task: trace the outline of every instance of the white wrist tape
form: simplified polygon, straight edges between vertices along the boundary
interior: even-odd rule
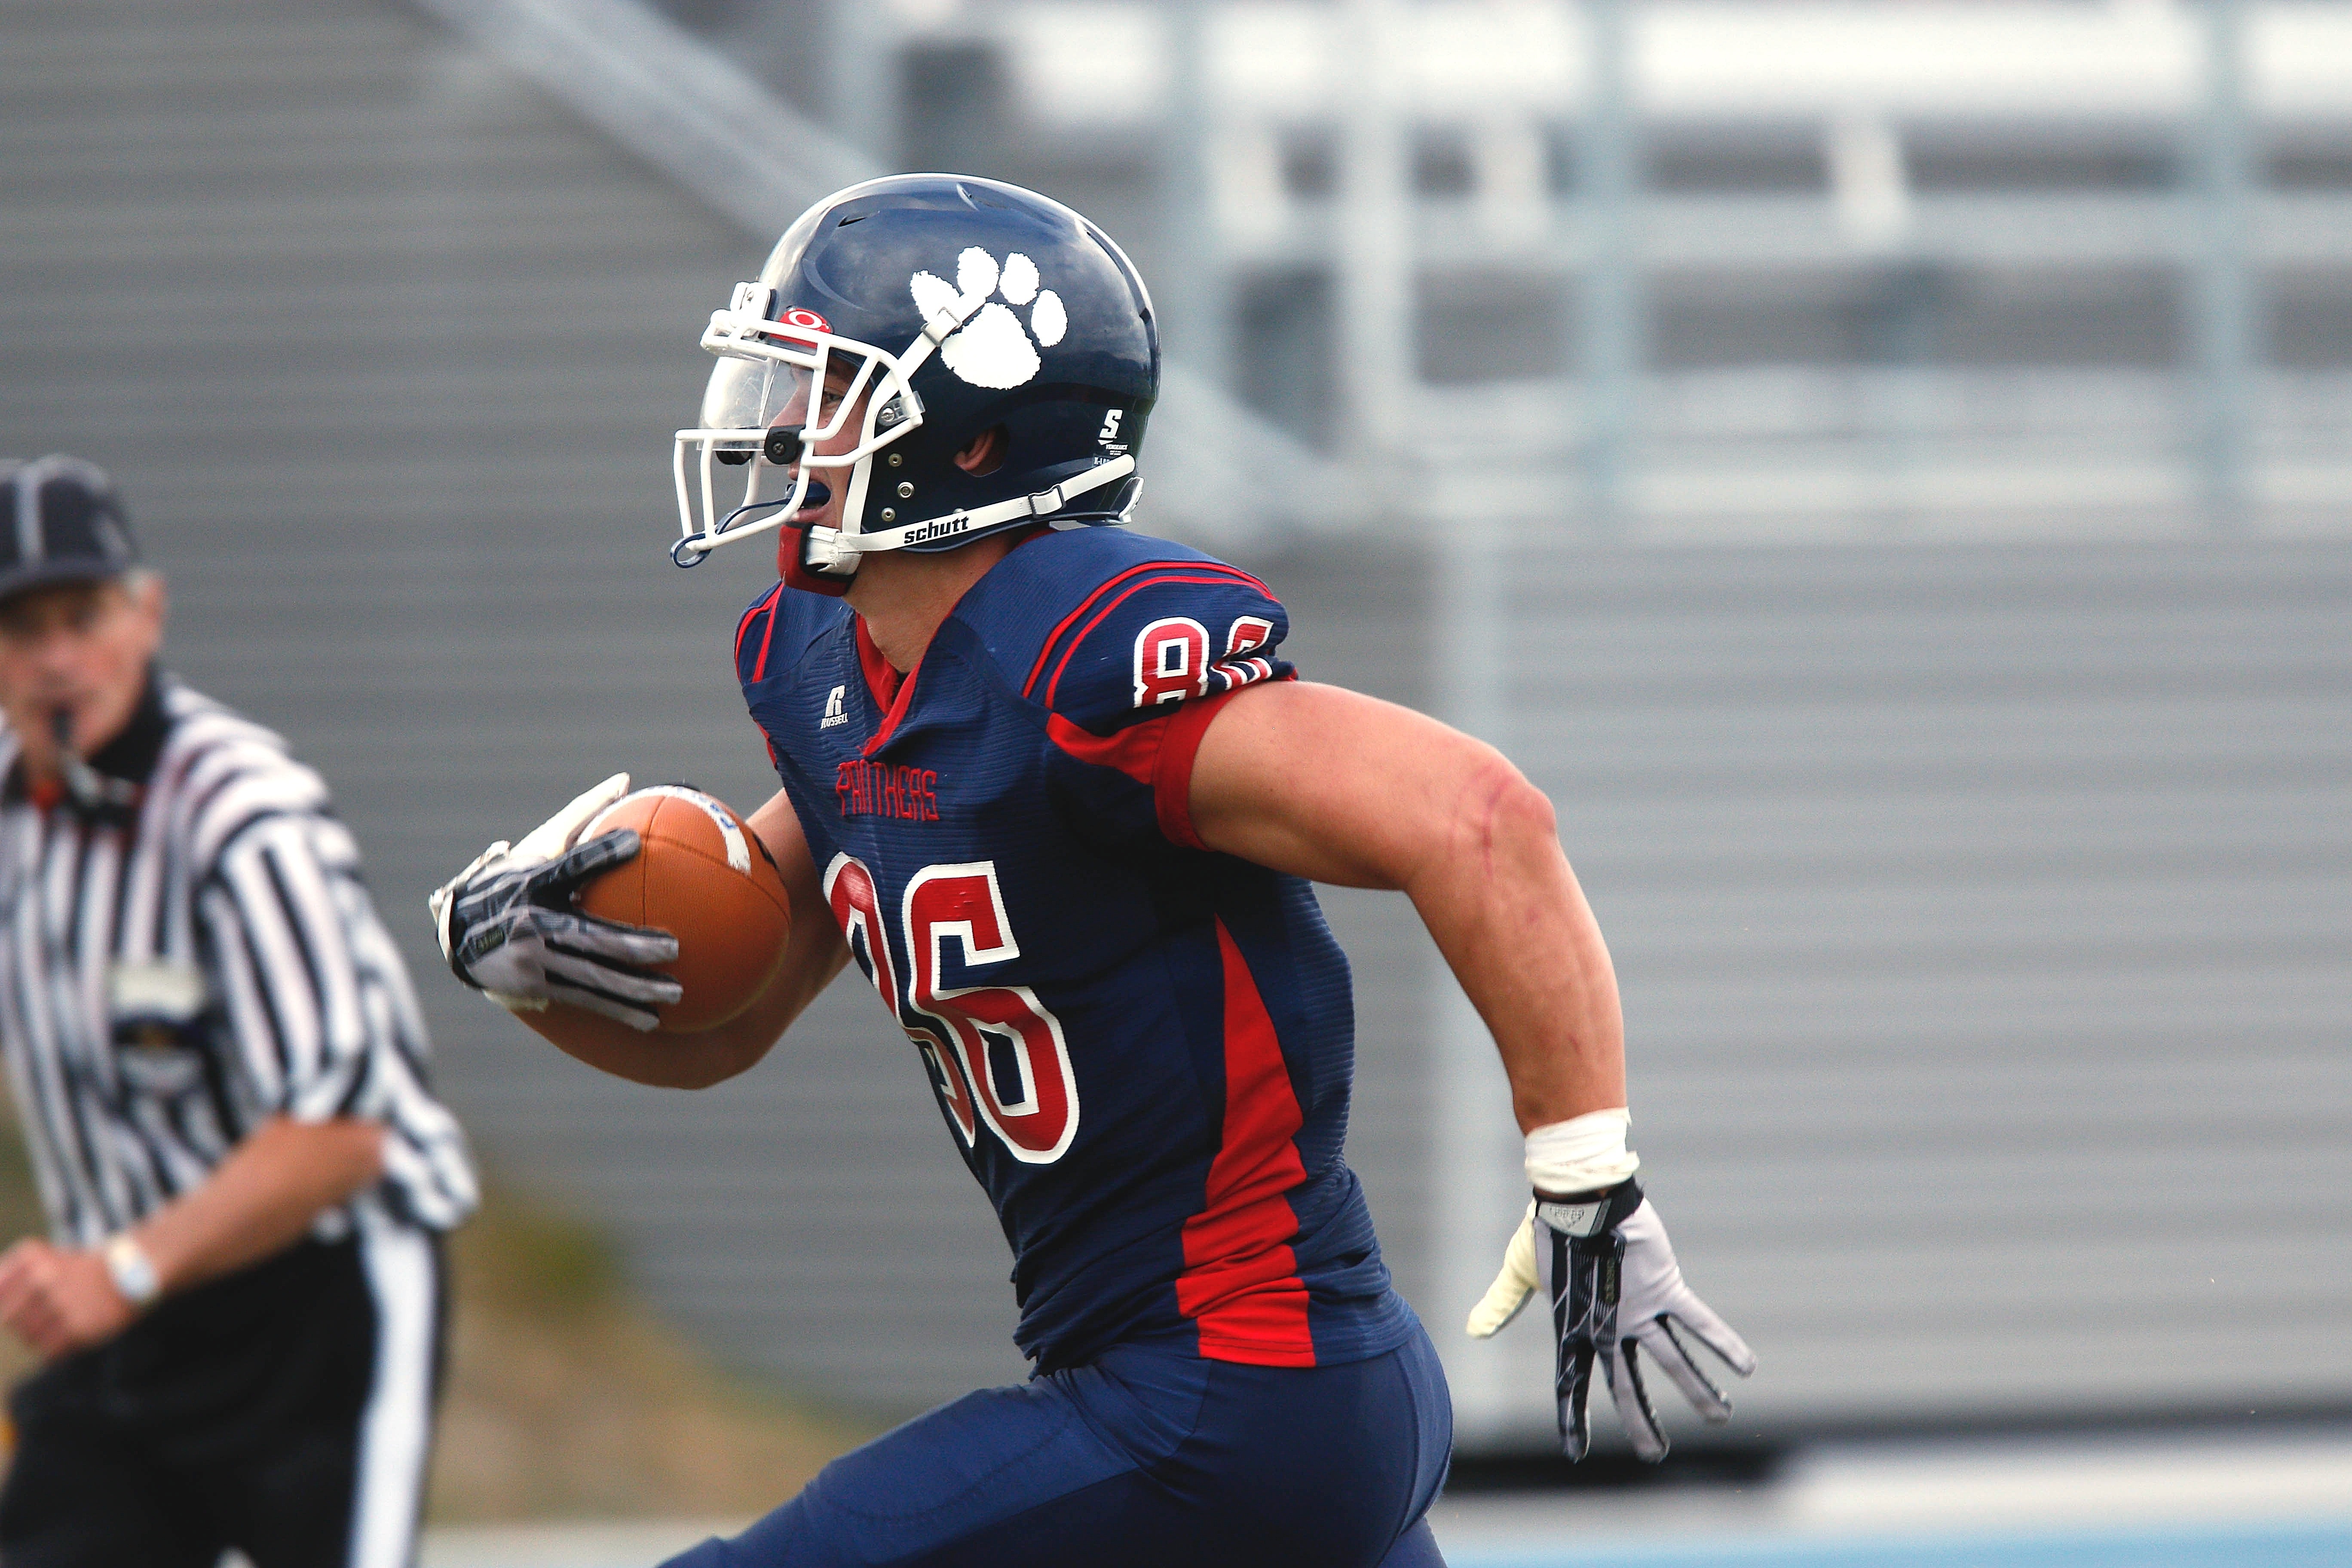
[[[1597,1111],[1534,1129],[1526,1135],[1526,1173],[1537,1192],[1563,1195],[1611,1187],[1633,1175],[1640,1164],[1638,1156],[1625,1148],[1631,1112],[1625,1107]]]

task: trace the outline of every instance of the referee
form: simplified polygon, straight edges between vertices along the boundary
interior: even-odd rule
[[[260,1568],[399,1568],[412,1561],[442,1335],[440,1235],[470,1212],[476,1188],[459,1128],[425,1087],[426,1038],[404,968],[361,883],[356,848],[317,773],[290,758],[281,739],[180,684],[155,666],[164,621],[163,584],[142,566],[107,476],[89,463],[57,456],[0,468],[0,1038],[52,1232],[0,1254],[0,1321],[47,1363],[11,1396],[16,1450],[0,1500],[0,1560],[10,1568],[209,1568],[233,1545]]]

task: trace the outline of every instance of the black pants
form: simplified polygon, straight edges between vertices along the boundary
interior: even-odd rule
[[[0,1561],[8,1568],[212,1568],[226,1547],[236,1546],[259,1568],[404,1568],[411,1560],[440,1359],[443,1280],[437,1237],[404,1227],[378,1226],[331,1245],[309,1240],[243,1271],[167,1300],[113,1342],[58,1361],[21,1384],[9,1399],[17,1447],[0,1500]]]

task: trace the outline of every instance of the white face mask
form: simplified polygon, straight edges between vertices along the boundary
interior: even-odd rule
[[[681,530],[671,554],[679,565],[693,565],[719,544],[788,524],[811,506],[815,472],[824,470],[826,493],[814,495],[820,507],[845,485],[840,530],[810,524],[804,559],[821,574],[846,578],[863,553],[957,541],[1010,523],[1053,516],[1077,497],[1111,486],[1136,471],[1133,453],[1122,451],[1041,492],[930,517],[900,520],[887,504],[879,510],[880,528],[865,523],[874,456],[923,425],[926,412],[910,382],[920,366],[986,302],[984,290],[942,294],[913,342],[898,353],[834,333],[813,311],[794,309],[772,319],[772,292],[758,283],[739,284],[730,309],[714,313],[701,345],[721,357],[707,385],[699,426],[675,434],[674,468]],[[741,465],[747,471],[741,501],[722,510],[716,468]],[[762,479],[780,471],[788,476],[779,496],[762,497]]]
[[[674,469],[681,531],[671,554],[680,565],[691,565],[722,542],[759,534],[786,523],[812,504],[812,488],[821,470],[827,489],[847,489],[841,516],[853,523],[846,534],[829,529],[813,530],[812,558],[845,560],[853,571],[856,551],[904,542],[856,539],[875,454],[921,425],[924,415],[908,378],[935,346],[930,333],[920,335],[903,355],[835,335],[805,311],[787,311],[787,318],[810,316],[810,324],[769,319],[769,290],[750,283],[739,285],[730,309],[714,313],[701,345],[720,357],[707,384],[698,426],[674,434]],[[719,467],[744,467],[745,487],[736,505],[721,503]],[[821,454],[819,447],[840,447],[855,416],[857,428],[846,449]]]

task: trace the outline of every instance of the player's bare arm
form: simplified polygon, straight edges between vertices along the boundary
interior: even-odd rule
[[[1286,681],[1244,689],[1228,699],[1203,735],[1190,783],[1192,826],[1206,847],[1318,881],[1405,891],[1495,1039],[1510,1082],[1535,1197],[1507,1250],[1503,1270],[1468,1320],[1474,1337],[1493,1335],[1540,1289],[1556,1308],[1559,1423],[1566,1452],[1580,1458],[1591,1444],[1587,1404],[1597,1363],[1640,1457],[1663,1458],[1668,1441],[1642,1379],[1644,1352],[1709,1421],[1727,1420],[1731,1405],[1689,1350],[1694,1340],[1745,1377],[1756,1363],[1745,1342],[1685,1285],[1664,1227],[1633,1175],[1620,1002],[1607,947],[1559,844],[1550,802],[1496,750],[1423,715],[1336,688]]]
[[[1293,680],[1244,689],[1228,700],[1204,736],[1191,781],[1193,826],[1207,847],[1319,882],[1405,891],[1498,1045],[1522,1131],[1626,1104],[1622,1023],[1614,975],[1601,932],[1559,844],[1550,802],[1495,749],[1423,714],[1339,688]]]
[[[221,1277],[277,1253],[300,1237],[320,1213],[373,1183],[381,1175],[383,1129],[374,1121],[343,1117],[309,1123],[280,1116],[267,1121],[226,1156],[207,1180],[129,1233],[150,1270],[152,1293],[163,1296]],[[52,1358],[111,1339],[137,1317],[142,1308],[125,1294],[101,1249],[61,1247],[41,1238],[26,1238],[0,1255],[0,1322],[45,1357]]]

